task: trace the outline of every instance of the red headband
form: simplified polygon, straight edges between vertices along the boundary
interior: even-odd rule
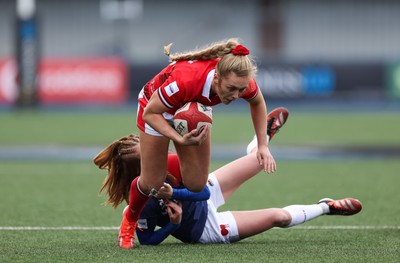
[[[247,48],[242,45],[238,45],[232,50],[232,54],[237,55],[248,55],[250,52]]]

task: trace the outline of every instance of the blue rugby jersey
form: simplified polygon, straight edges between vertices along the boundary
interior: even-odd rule
[[[141,213],[138,223],[139,228],[136,232],[140,243],[144,245],[156,245],[160,243],[169,235],[171,235],[185,243],[195,243],[200,239],[207,219],[208,210],[207,201],[182,201],[182,220],[180,225],[175,225],[170,222],[166,207],[163,200],[159,200],[155,198],[151,198],[146,204]],[[155,230],[158,225],[162,229]]]

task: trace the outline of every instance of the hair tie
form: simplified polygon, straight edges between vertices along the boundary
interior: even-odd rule
[[[245,46],[241,45],[237,45],[232,51],[232,54],[237,55],[248,55],[250,52]]]

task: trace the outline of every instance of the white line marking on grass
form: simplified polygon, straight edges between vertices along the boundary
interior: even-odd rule
[[[100,226],[96,227],[96,226],[91,227],[79,226],[62,226],[58,227],[24,226],[0,226],[0,231],[114,231],[119,230],[119,227]],[[393,230],[400,230],[400,226],[297,226],[289,229],[308,230],[382,230],[386,229]],[[274,229],[279,229],[278,227]]]
[[[294,227],[291,229],[295,229],[312,230],[381,230],[385,229],[394,230],[399,230],[400,228],[400,226],[296,226],[298,227]]]
[[[93,231],[102,231],[119,230],[119,227],[108,227],[104,226],[94,227],[74,226],[70,226],[52,227],[44,227],[24,226],[3,226],[5,227],[0,227],[0,232],[1,230],[18,231],[31,231],[29,230],[38,231],[50,230],[55,231],[76,231],[76,230],[80,231],[84,231],[88,230]]]

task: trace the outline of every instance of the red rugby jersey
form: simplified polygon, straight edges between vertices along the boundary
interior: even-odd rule
[[[171,63],[144,86],[144,94],[147,99],[146,102],[151,97],[153,93],[157,91],[164,105],[170,109],[168,112],[172,114],[186,102],[195,101],[199,102],[205,105],[212,106],[221,103],[219,97],[217,96],[210,97],[211,84],[214,76],[216,65],[219,59],[214,60],[180,61]],[[241,96],[242,99],[251,100],[258,94],[258,86],[254,79],[251,79],[248,86],[245,91]]]

